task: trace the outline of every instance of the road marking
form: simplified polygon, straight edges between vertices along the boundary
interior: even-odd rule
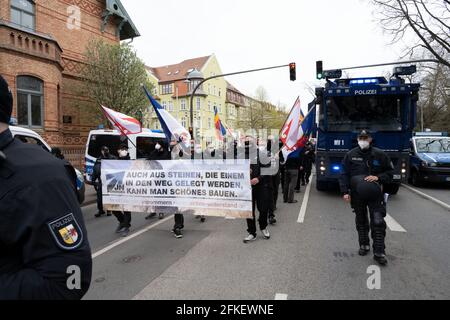
[[[307,186],[303,200],[299,215],[297,222],[299,223],[303,223],[305,218],[307,207],[309,199],[309,196],[311,188],[312,182],[309,182]],[[311,178],[312,180],[312,175]]]
[[[170,216],[162,220],[158,221],[158,222],[151,225],[124,238],[115,242],[114,242],[108,246],[92,254],[92,259],[94,259],[99,256],[126,242],[150,230],[162,224],[163,223],[168,221],[174,217]]]
[[[403,187],[413,192],[426,199],[431,201],[440,206],[450,211],[450,204],[448,204],[431,196],[416,189],[404,184],[402,184]]]
[[[288,296],[289,295],[285,294],[277,293],[275,296],[275,300],[287,300]]]
[[[391,231],[398,232],[407,232],[393,217],[388,214],[387,215],[385,218],[385,221],[388,227]]]

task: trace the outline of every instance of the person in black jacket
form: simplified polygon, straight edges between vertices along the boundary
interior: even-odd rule
[[[312,143],[308,141],[305,146],[305,149],[303,153],[302,162],[302,167],[304,169],[300,171],[300,177],[301,185],[304,186],[308,184],[309,184],[312,170],[313,163],[315,162],[315,152],[314,147]]]
[[[146,160],[157,161],[170,160],[171,158],[170,152],[166,148],[162,143],[158,142],[157,142],[153,151],[151,151],[149,156]],[[147,217],[146,215],[145,219],[148,220],[156,216],[157,212],[151,212]],[[159,219],[163,219],[164,215],[163,211],[158,213]]]
[[[284,202],[287,203],[297,203],[298,201],[294,199],[294,192],[296,185],[299,171],[301,167],[301,158],[293,156],[287,159],[285,163],[285,173],[283,190]]]
[[[96,191],[97,197],[97,205],[98,211],[95,217],[98,218],[105,214],[103,207],[102,191],[101,168],[101,163],[102,159],[107,160],[114,160],[115,158],[110,152],[109,148],[104,145],[101,149],[101,155],[96,161],[94,165],[92,177],[92,182]],[[108,210],[107,216],[111,216],[111,214]]]
[[[384,202],[383,189],[383,185],[389,183],[392,178],[393,166],[389,157],[381,150],[371,146],[372,138],[367,130],[363,130],[358,137],[358,147],[348,152],[343,160],[340,181],[340,188],[345,201],[350,202],[356,216],[356,228],[358,233],[360,249],[358,253],[362,256],[366,255],[370,250],[369,230],[371,230],[374,254],[374,259],[383,266],[387,263],[385,252],[385,246],[386,224],[384,219],[386,216],[386,205]],[[368,206],[370,215],[370,225],[367,211]]]
[[[12,109],[12,95],[5,80],[0,75],[0,300],[72,300],[81,299],[89,289],[92,273],[92,257],[83,216],[77,199],[75,170],[68,162],[57,159],[50,153],[35,145],[23,143],[13,137],[8,125]]]
[[[255,241],[257,237],[255,207],[257,207],[259,214],[258,222],[261,231],[265,239],[270,239],[270,234],[267,228],[268,224],[268,213],[273,192],[271,182],[271,176],[267,175],[263,176],[261,173],[261,166],[257,154],[256,146],[252,138],[248,137],[245,143],[245,158],[250,160],[250,174],[252,189],[252,207],[253,219],[247,219],[248,235],[243,239],[244,243]]]
[[[116,228],[116,233],[120,233],[123,237],[126,237],[129,233],[129,232],[131,225],[131,212],[125,211],[113,211],[114,216],[116,217],[119,223],[117,229]],[[130,160],[130,158],[128,150],[128,146],[125,144],[121,144],[118,150],[118,160]]]

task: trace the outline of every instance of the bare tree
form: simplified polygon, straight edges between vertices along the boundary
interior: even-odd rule
[[[421,91],[419,103],[418,103],[420,112],[423,112],[424,123],[424,127],[432,129],[434,131],[450,131],[450,70],[442,65],[436,65],[434,66],[423,66],[421,77]],[[420,117],[423,116],[419,112]]]
[[[95,40],[90,42],[85,52],[86,64],[82,72],[82,76],[84,80],[81,90],[90,100],[90,108],[97,110],[99,118],[101,118],[100,105],[104,105],[114,110],[137,118],[142,122],[144,113],[149,104],[141,85],[145,83],[150,91],[153,88],[149,81],[144,63],[139,59],[131,46],[127,44],[123,43],[119,45],[106,43],[103,41]]]
[[[267,91],[264,87],[261,86],[257,88],[255,96],[250,99],[249,105],[244,114],[240,118],[238,122],[239,127],[245,130],[253,129],[257,130],[268,129],[280,129],[283,124],[286,117],[286,111],[281,110],[271,103],[269,101],[269,97]]]
[[[421,53],[426,52],[443,64],[450,68],[450,0],[371,0],[378,8],[378,17],[385,31],[392,35],[392,44],[404,39],[408,39],[411,34],[415,36],[416,41],[407,47],[405,56],[409,55],[413,56],[417,55],[417,49]]]

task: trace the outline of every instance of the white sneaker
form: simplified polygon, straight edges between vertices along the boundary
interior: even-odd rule
[[[261,231],[265,239],[270,239],[270,234],[267,228],[263,230],[261,230]]]
[[[256,240],[256,236],[255,236],[251,234],[249,234],[243,241],[244,243],[248,243],[249,242],[254,241]]]

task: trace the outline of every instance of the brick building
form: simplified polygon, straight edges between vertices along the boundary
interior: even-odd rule
[[[83,158],[84,148],[89,130],[96,126],[88,111],[80,109],[80,102],[87,99],[80,97],[75,88],[81,87],[79,74],[83,65],[83,54],[87,45],[91,39],[100,38],[112,44],[139,36],[138,32],[127,12],[119,0],[0,0],[0,73],[8,82],[14,95],[14,106],[13,115],[18,121],[18,125],[32,129],[41,134],[50,145],[62,147],[67,157],[75,166],[80,167]]]

